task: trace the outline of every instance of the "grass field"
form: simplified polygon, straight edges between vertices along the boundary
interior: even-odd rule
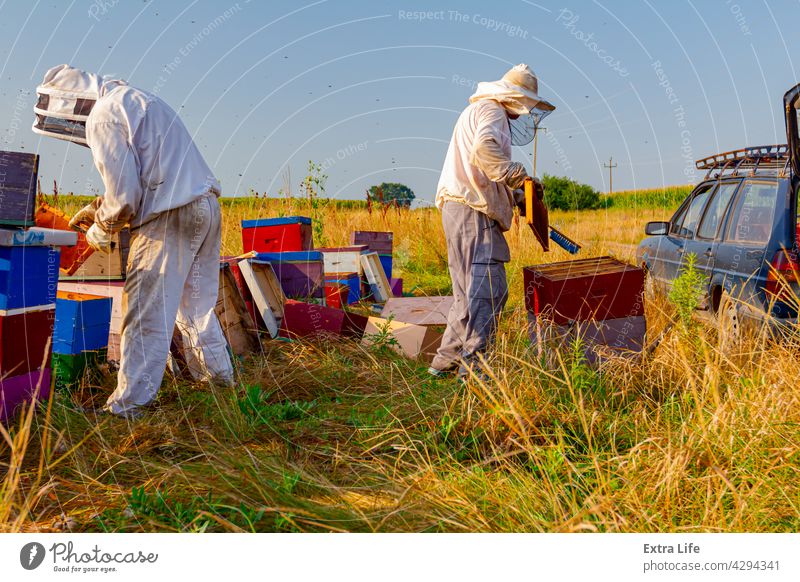
[[[536,532],[797,531],[800,527],[800,373],[797,366],[798,340],[777,345],[753,336],[733,353],[721,353],[714,327],[676,320],[675,309],[662,297],[646,303],[649,331],[653,337],[675,321],[657,350],[640,360],[613,359],[598,372],[584,365],[574,350],[564,349],[539,362],[530,349],[522,300],[522,266],[569,258],[562,250],[544,255],[521,224],[507,233],[513,259],[507,266],[511,295],[494,351],[488,356],[492,380],[460,386],[453,380],[431,380],[422,365],[397,357],[387,346],[368,348],[344,340],[312,342],[265,341],[265,355],[240,361],[236,390],[165,380],[155,409],[130,426],[123,420],[86,416],[76,405],[101,405],[114,385],[114,375],[71,396],[59,393],[44,412],[22,415],[0,440],[0,460],[6,472],[0,487],[0,529],[10,531],[514,531]],[[380,212],[325,204],[316,211],[325,245],[345,244],[352,229],[392,230],[395,234],[395,271],[417,295],[449,292],[445,246],[438,212],[432,209]],[[678,193],[650,192],[618,194],[609,210],[552,214],[551,221],[584,245],[584,256],[612,254],[630,262],[646,221],[669,218]],[[239,222],[242,218],[309,213],[303,200],[223,200],[225,255],[241,251]],[[71,213],[80,201],[61,196],[58,204]]]

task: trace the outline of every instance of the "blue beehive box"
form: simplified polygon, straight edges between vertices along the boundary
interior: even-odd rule
[[[379,260],[387,277],[387,281],[392,279],[393,262],[393,258],[391,254],[379,254]]]
[[[8,310],[54,304],[59,270],[59,248],[44,246],[0,246],[0,310]]]
[[[88,350],[99,350],[108,347],[112,306],[112,298],[78,293],[64,292],[59,292],[56,301],[56,308],[53,344],[53,352],[59,354],[79,354]]]

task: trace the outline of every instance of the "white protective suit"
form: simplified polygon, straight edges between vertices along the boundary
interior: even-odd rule
[[[132,233],[123,300],[124,314],[121,343],[121,359],[117,390],[111,395],[105,408],[115,414],[125,414],[153,401],[162,382],[175,323],[182,334],[188,366],[195,378],[232,382],[233,372],[227,345],[214,310],[218,293],[221,222],[219,203],[220,186],[177,114],[161,99],[118,80],[106,80],[63,64],[47,72],[40,93],[38,115],[44,103],[48,116],[59,117],[58,105],[69,108],[71,91],[78,94],[85,114],[87,100],[96,99],[85,121],[85,139],[106,188],[103,202],[96,213],[95,224],[110,234],[129,224]],[[80,127],[70,136],[60,137],[81,143]]]

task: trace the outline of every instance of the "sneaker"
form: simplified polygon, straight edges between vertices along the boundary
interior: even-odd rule
[[[452,367],[447,369],[442,370],[431,366],[428,369],[428,374],[436,378],[443,378],[448,377],[454,375],[456,371],[456,367]]]

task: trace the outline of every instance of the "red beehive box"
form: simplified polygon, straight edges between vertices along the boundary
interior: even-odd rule
[[[35,307],[6,311],[0,310],[0,378],[23,375],[33,370],[41,368],[43,362],[47,363],[51,360],[49,353],[45,353],[49,340],[52,336],[56,310],[52,307]]]
[[[556,324],[563,325],[572,321],[603,320],[644,315],[643,293],[644,289],[644,273],[642,269],[606,256],[533,266],[524,268],[525,304],[528,311],[552,320]]]
[[[253,251],[260,253],[308,251],[313,249],[313,237],[311,219],[307,217],[293,216],[295,217],[287,217],[246,220],[242,220],[242,229],[243,251],[247,253]]]
[[[284,316],[281,324],[280,335],[284,337],[306,337],[320,335],[338,335],[356,338],[361,338],[368,321],[368,317],[329,307],[292,300],[287,300],[284,306]]]
[[[348,297],[350,292],[350,288],[348,285],[339,283],[325,281],[325,292],[326,306],[334,308],[341,309],[348,304]]]

